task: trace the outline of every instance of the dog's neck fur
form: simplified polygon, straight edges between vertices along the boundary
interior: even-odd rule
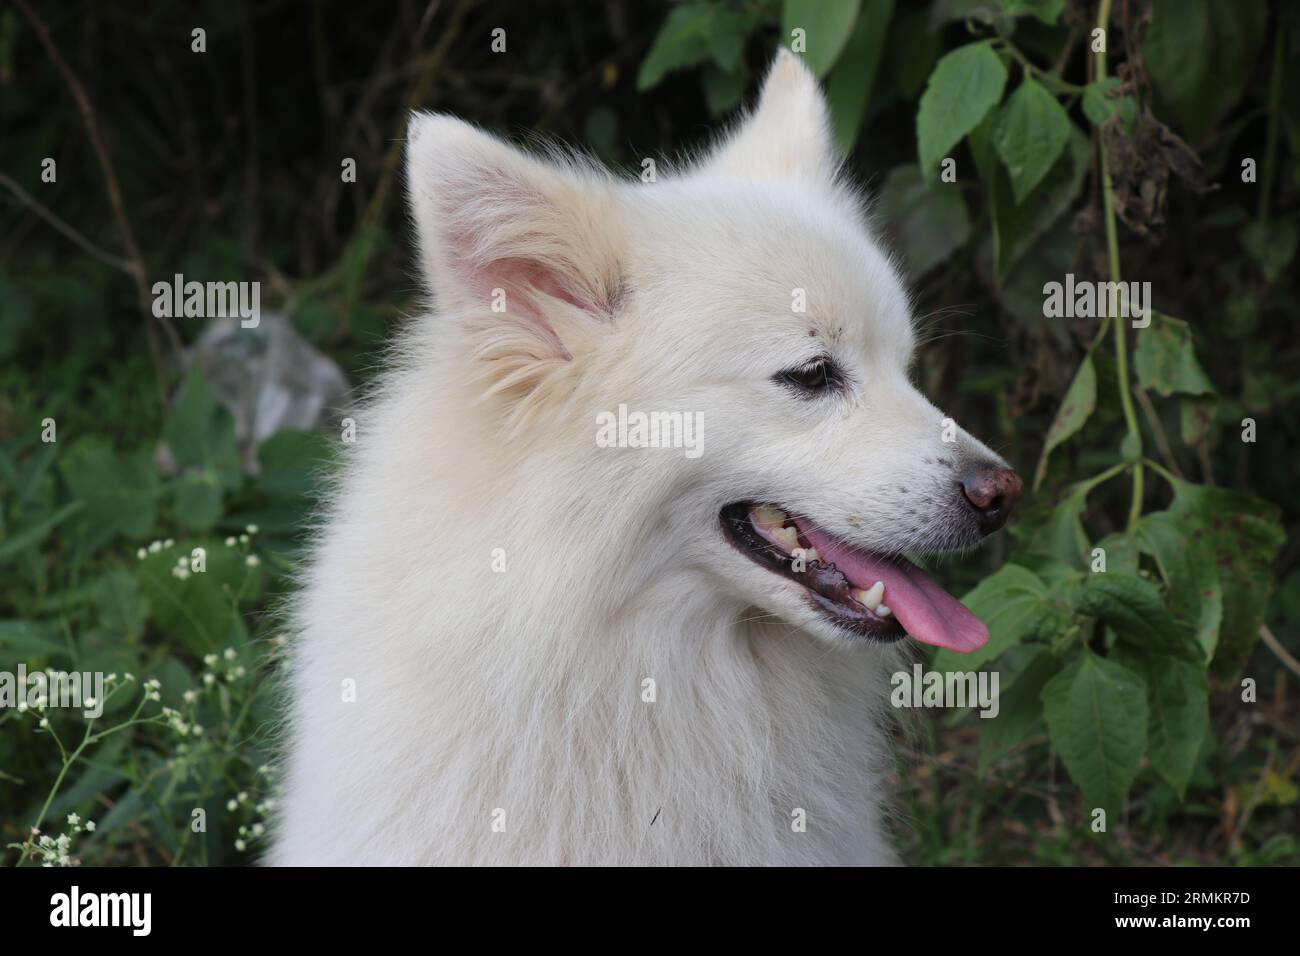
[[[616,487],[600,502],[583,501],[563,477],[564,448],[521,447],[530,468],[493,475],[477,469],[470,434],[483,434],[466,400],[425,369],[400,375],[363,417],[359,441],[298,607],[294,722],[283,831],[271,859],[287,863],[465,863],[732,864],[893,862],[882,824],[885,747],[880,726],[885,674],[898,658],[889,648],[831,648],[733,599],[674,539],[673,527],[700,521],[663,501],[662,525],[644,502],[621,501]],[[432,420],[464,426],[466,435],[430,434]],[[356,681],[356,702],[342,701],[344,680]],[[505,570],[492,573],[495,548]]]

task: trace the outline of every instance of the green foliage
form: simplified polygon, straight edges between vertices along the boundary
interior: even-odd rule
[[[989,41],[966,44],[940,58],[921,98],[917,118],[917,140],[921,172],[928,179],[933,177],[939,164],[960,141],[977,127],[1000,100],[1007,80],[1007,69]]]
[[[1267,371],[1280,356],[1300,375],[1292,326],[1298,291],[1289,270],[1300,242],[1294,207],[1300,188],[1293,172],[1300,112],[1281,95],[1297,54],[1280,36],[1267,62],[1264,38],[1297,29],[1294,17],[1265,3],[1154,0],[1146,33],[1127,35],[1131,14],[1107,22],[1108,54],[1094,48],[1088,30],[1071,29],[1064,0],[1001,0],[997,3],[938,3],[927,14],[890,3],[866,4],[822,60],[838,143],[877,175],[875,213],[928,305],[942,307],[971,289],[971,272],[989,289],[1003,318],[984,331],[1040,350],[1021,377],[1052,396],[1035,414],[1035,439],[1016,441],[1020,461],[1036,460],[1033,498],[1024,504],[1002,567],[984,575],[962,600],[990,626],[991,642],[974,654],[935,653],[935,670],[994,670],[1003,678],[999,717],[979,721],[979,768],[986,774],[1044,746],[1062,761],[1088,808],[1105,808],[1113,826],[1136,800],[1167,817],[1192,804],[1194,790],[1217,785],[1207,766],[1216,749],[1211,690],[1222,688],[1230,715],[1239,677],[1266,620],[1285,538],[1283,510],[1243,491],[1217,487],[1216,473],[1255,474],[1295,522],[1294,487],[1300,450],[1293,428],[1270,428],[1270,449],[1251,469],[1258,445],[1242,440],[1247,417],[1294,407],[1300,391]],[[1048,317],[1045,281],[1063,281],[1066,273],[1102,283],[1152,279],[1149,322],[1118,315]],[[1179,184],[1202,190],[1201,163],[1224,178],[1226,197],[1176,206]],[[1252,342],[1262,309],[1279,318],[1273,348]],[[907,116],[917,144],[913,156],[885,146],[908,132]],[[1242,155],[1253,157],[1263,184],[1241,174]],[[788,3],[774,40],[790,43]],[[960,402],[980,401],[982,385],[955,393]],[[935,351],[972,371],[957,347]],[[1086,834],[1090,820],[1082,811],[1069,825]],[[1206,202],[1222,210],[1217,228]],[[1178,234],[1164,228],[1176,210]],[[947,293],[926,298],[935,283]]]
[[[1145,688],[1137,674],[1118,663],[1086,651],[1052,677],[1041,692],[1044,716],[1054,745],[1070,773],[1079,784],[1088,805],[1117,815],[1122,810],[1129,788],[1136,777],[1147,742],[1148,711]]]
[[[319,435],[284,430],[261,447],[261,475],[251,479],[241,470],[232,419],[197,372],[184,382],[158,433],[172,466],[161,476],[149,446],[134,440],[121,449],[97,434],[39,444],[0,443],[5,488],[0,556],[8,567],[37,581],[36,590],[13,578],[4,592],[9,616],[0,619],[0,659],[38,669],[109,674],[102,717],[63,708],[0,708],[0,775],[13,784],[2,807],[4,816],[41,829],[41,835],[8,841],[0,859],[66,864],[78,860],[116,861],[141,851],[157,863],[234,862],[255,851],[275,801],[270,753],[258,730],[270,717],[270,693],[274,685],[274,617],[260,615],[261,636],[249,634],[250,617],[286,587],[296,548],[293,539],[332,461],[331,442]],[[270,528],[247,523],[240,514],[272,517]],[[194,829],[195,811],[203,811],[205,829]]]

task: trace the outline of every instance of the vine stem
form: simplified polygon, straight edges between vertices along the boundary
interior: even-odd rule
[[[1141,515],[1143,499],[1144,470],[1141,457],[1142,441],[1130,387],[1126,330],[1118,315],[1113,323],[1119,396],[1132,448],[1129,453],[1133,458],[1133,489],[1127,527],[1131,533]],[[1119,253],[1113,186],[1110,176],[1104,138],[1098,137],[1098,145],[1110,279],[1118,287],[1122,280]],[[1102,47],[1096,54],[1095,82],[1100,83],[1107,78],[1106,48],[1107,36],[1112,0],[1100,0],[1097,27],[1104,32]]]

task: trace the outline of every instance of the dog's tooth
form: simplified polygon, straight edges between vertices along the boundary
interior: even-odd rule
[[[883,599],[885,588],[883,582],[877,580],[869,590],[861,592],[862,597],[858,599],[860,603],[873,610],[877,610]]]
[[[820,561],[820,555],[816,548],[810,548],[805,549],[805,561],[810,563],[816,561]]]
[[[788,521],[787,516],[783,511],[769,505],[760,505],[753,509],[751,513],[752,520],[758,527],[768,530],[782,527]]]
[[[879,617],[884,618],[891,616],[892,612],[888,606],[882,604],[875,608],[875,612]]]
[[[777,527],[769,529],[769,534],[784,546],[787,551],[791,551],[798,546],[798,533],[796,529],[792,527]]]

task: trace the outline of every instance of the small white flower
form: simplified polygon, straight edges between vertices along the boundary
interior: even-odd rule
[[[243,534],[239,536],[239,542],[244,544],[248,544],[250,540],[248,534]]]
[[[39,722],[39,726],[44,729],[49,729],[50,725],[48,718],[42,718]]]
[[[259,529],[256,524],[250,524],[246,526],[246,532],[250,535],[254,535],[258,533]]]
[[[238,802],[234,799],[230,799],[227,803],[227,810],[232,813],[238,809]]]
[[[138,549],[137,554],[138,559],[143,560],[147,557],[148,551],[142,547]]]
[[[85,829],[89,832],[94,832],[96,828],[96,823],[92,820],[87,820],[85,824]]]
[[[250,554],[246,558],[245,562],[248,567],[256,567],[260,565],[260,560],[257,555]]]
[[[242,852],[246,849],[246,845],[245,841],[241,839],[237,839],[234,844],[237,851]]]
[[[204,656],[203,660],[206,666],[210,667],[215,666],[219,659],[218,655],[214,653],[210,653]]]
[[[97,699],[93,696],[85,698],[84,707],[87,709],[94,709],[97,703]]]
[[[237,656],[237,652],[232,648],[227,648],[223,654],[226,661],[234,661]]]
[[[163,546],[162,542],[159,540],[154,540],[148,547],[148,551],[151,553],[157,553],[161,551]]]
[[[230,536],[225,539],[225,545],[228,547],[233,547],[237,544],[237,540],[234,536]]]
[[[175,543],[174,539],[167,538],[163,543],[163,548],[171,548]]]
[[[20,713],[26,712],[29,708],[29,705],[27,701],[23,700],[18,703],[17,708]]]
[[[265,831],[265,826],[261,822],[253,824],[252,831],[253,835],[259,837],[263,835]]]
[[[214,684],[216,679],[214,674],[210,673],[205,673],[202,678],[205,685],[210,686]]]
[[[67,817],[67,823],[71,826],[75,827],[79,825],[80,821],[79,815],[74,812],[69,814]]]
[[[196,701],[198,697],[198,692],[193,689],[187,689],[182,696],[186,703],[192,703]]]

